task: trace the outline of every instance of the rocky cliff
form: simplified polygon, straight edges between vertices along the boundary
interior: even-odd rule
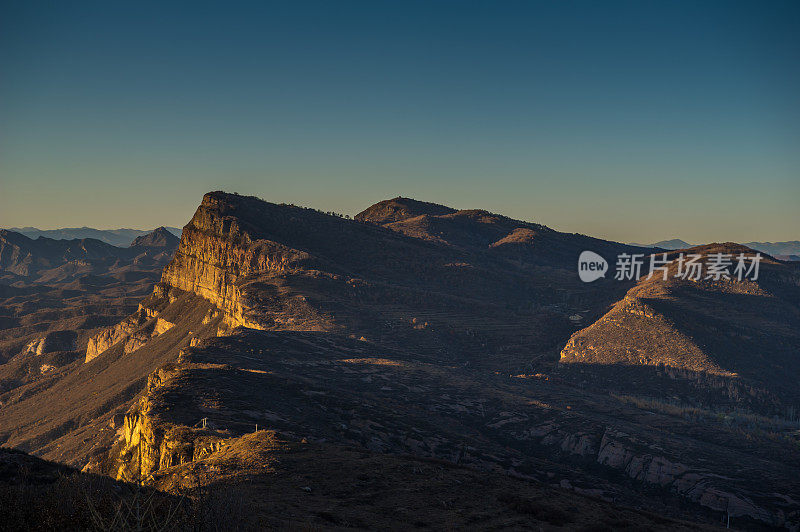
[[[307,254],[267,239],[261,239],[241,225],[242,221],[236,217],[237,211],[245,209],[236,198],[217,193],[206,194],[199,208],[184,230],[174,258],[164,270],[162,282],[176,288],[192,292],[208,300],[224,312],[226,322],[232,326],[246,326],[254,328],[263,328],[263,324],[252,318],[250,310],[242,293],[240,282],[248,276],[272,272],[279,273],[298,268],[302,262],[310,258]]]
[[[218,450],[226,444],[226,439],[217,435],[201,426],[195,427],[162,422],[158,411],[165,405],[161,392],[168,380],[176,376],[177,372],[175,365],[166,365],[149,376],[144,394],[125,415],[123,424],[119,432],[119,438],[113,447],[111,456],[116,459],[111,464],[109,473],[116,478],[122,480],[140,482],[148,479],[153,473],[177,465],[197,461]]]

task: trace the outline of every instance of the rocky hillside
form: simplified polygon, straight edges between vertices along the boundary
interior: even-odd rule
[[[565,369],[591,374],[598,382],[604,380],[618,391],[658,396],[704,406],[725,404],[753,409],[768,415],[791,416],[800,410],[800,360],[797,355],[800,351],[800,267],[764,256],[757,281],[730,279],[684,279],[677,277],[678,254],[669,254],[668,279],[664,280],[661,272],[649,279],[644,277],[598,321],[573,335],[562,351],[560,359]],[[754,251],[738,244],[714,244],[686,250],[706,258],[717,253],[752,256]]]
[[[412,523],[415,528],[459,527],[556,529],[561,527],[584,528],[598,523],[611,527],[645,527],[649,530],[685,530],[712,529],[612,505],[560,489],[536,485],[524,480],[498,474],[490,475],[446,462],[387,456],[358,449],[280,439],[274,432],[261,430],[245,437],[198,462],[187,463],[158,475],[157,490],[84,473],[13,450],[0,447],[0,530],[168,530],[183,531],[212,530],[259,530],[289,527],[293,529],[385,528],[402,529]],[[187,478],[193,481],[193,488],[185,489]],[[426,478],[423,490],[419,479]]]
[[[625,287],[611,282],[589,286],[579,282],[570,270],[552,268],[554,263],[568,264],[571,271],[584,242],[593,239],[560,233],[538,226],[546,235],[536,245],[537,252],[519,256],[503,254],[488,246],[461,247],[418,238],[387,227],[327,215],[308,209],[267,203],[257,199],[210,192],[205,198],[185,230],[174,259],[164,271],[163,283],[202,296],[222,310],[227,325],[269,330],[307,330],[335,332],[406,347],[414,345],[432,357],[497,366],[522,363],[535,351],[552,348],[576,327],[568,317],[578,312],[600,313],[616,294],[621,296]],[[505,236],[523,223],[496,216],[492,221],[466,220],[467,232],[488,231]],[[622,250],[630,248],[609,242],[601,242],[605,249]]]
[[[409,455],[440,460],[489,473],[502,473],[625,505],[696,519],[713,519],[721,513],[741,520],[779,525],[796,519],[800,510],[789,495],[799,488],[795,475],[800,465],[790,443],[753,438],[755,433],[741,432],[710,415],[704,421],[639,409],[624,398],[588,392],[542,375],[498,376],[426,362],[413,353],[389,350],[382,346],[322,333],[242,330],[233,335],[201,342],[150,376],[145,393],[127,413],[118,431],[105,433],[111,452],[88,467],[125,480],[143,480],[156,484],[187,463],[209,468],[215,457],[261,427],[271,428],[291,440],[344,445],[390,455]],[[735,475],[719,475],[721,471],[735,471]]]
[[[550,229],[483,211],[462,211],[401,198],[379,203],[353,219],[221,192],[206,193],[155,289],[126,318],[88,338],[78,337],[86,355],[48,378],[22,384],[0,397],[0,442],[110,476],[173,491],[249,478],[266,524],[302,523],[328,527],[362,522],[365,527],[391,526],[409,517],[401,512],[382,517],[366,511],[389,502],[381,493],[378,474],[352,477],[356,460],[394,476],[398,486],[423,495],[404,500],[423,526],[443,526],[442,511],[450,523],[466,526],[585,526],[584,515],[570,522],[540,499],[566,493],[570,505],[602,520],[623,513],[628,526],[654,527],[650,512],[704,524],[728,521],[747,527],[800,526],[798,424],[789,418],[763,415],[763,401],[731,401],[732,392],[720,394],[737,372],[755,390],[757,381],[768,396],[789,388],[770,387],[776,368],[751,373],[721,344],[708,345],[676,321],[682,316],[722,338],[736,327],[776,337],[771,346],[780,350],[790,341],[793,271],[771,260],[758,286],[724,289],[604,279],[582,284],[576,272],[578,254],[586,248],[609,255],[646,250]],[[663,324],[643,326],[639,359],[623,341],[641,326],[608,339],[614,363],[584,363],[569,352],[624,301],[635,297],[667,316],[667,305],[680,305]],[[671,403],[641,394],[647,388],[609,389],[602,370],[663,369],[672,360],[706,377],[681,390],[683,402]],[[423,460],[458,472],[434,472],[441,483],[481,482],[492,495],[489,509],[464,516],[463,503],[435,491]],[[261,489],[275,482],[322,504],[267,497]],[[321,462],[342,473],[340,485],[317,476]],[[712,309],[721,300],[739,310],[722,320]],[[603,509],[588,509],[587,495]],[[532,495],[530,481],[546,491]],[[479,495],[469,490],[461,492],[467,501]],[[512,484],[521,498],[508,497]],[[287,458],[280,448],[294,449]]]

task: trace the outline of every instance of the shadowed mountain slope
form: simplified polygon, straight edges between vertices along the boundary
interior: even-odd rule
[[[560,488],[541,485],[503,474],[484,472],[450,462],[376,453],[357,447],[320,443],[303,443],[282,438],[269,431],[260,430],[244,436],[200,460],[166,468],[153,479],[154,486],[170,491],[181,488],[187,478],[198,479],[198,490],[224,490],[238,501],[246,501],[248,521],[258,523],[261,528],[366,529],[447,529],[452,528],[542,530],[584,530],[601,527],[620,529],[675,530],[697,530],[712,529],[614,505]]]
[[[74,361],[57,375],[25,384],[0,397],[0,441],[119,478],[171,489],[193,485],[199,473],[210,483],[242,475],[268,485],[249,457],[273,453],[275,440],[262,440],[255,428],[276,431],[276,438],[299,450],[291,470],[302,470],[304,462],[339,464],[342,472],[354,469],[351,452],[361,453],[377,470],[396,471],[406,454],[469,469],[464,479],[506,475],[614,503],[701,522],[717,522],[730,515],[740,526],[796,526],[800,521],[800,503],[791,495],[799,491],[796,425],[753,413],[745,425],[699,406],[690,412],[660,408],[590,385],[595,365],[584,364],[576,377],[555,367],[559,353],[580,324],[596,322],[642,282],[602,279],[586,285],[577,278],[578,254],[587,248],[608,255],[646,250],[554,230],[482,211],[460,211],[395,199],[407,212],[380,207],[356,220],[221,192],[206,193],[154,291],[130,316],[87,340],[84,360]],[[783,264],[766,264],[760,290],[777,292],[752,314],[738,317],[755,329],[783,325],[778,318],[794,296],[783,280]],[[690,351],[683,364],[697,355],[700,372],[726,379],[731,370],[716,352]],[[328,482],[302,484],[334,505],[333,520],[349,515]],[[713,301],[721,296],[709,289],[701,294]],[[414,480],[395,472],[402,486]],[[281,499],[293,513],[297,503]],[[534,515],[528,525],[547,522]],[[423,511],[434,513],[435,499]]]
[[[718,403],[722,401],[758,409],[769,415],[798,411],[800,407],[800,303],[800,268],[765,256],[761,262],[758,280],[712,279],[690,280],[675,277],[678,269],[677,253],[671,253],[667,281],[659,271],[649,280],[645,276],[601,319],[573,335],[561,354],[561,365],[576,364],[615,381],[613,388],[639,392],[661,390],[664,395],[678,394],[684,401]],[[709,244],[688,250],[706,258],[716,253],[753,256],[756,252],[740,244]],[[676,379],[693,385],[679,393],[675,391]],[[654,387],[652,379],[659,375],[671,385]],[[629,370],[633,368],[639,375],[634,378]]]

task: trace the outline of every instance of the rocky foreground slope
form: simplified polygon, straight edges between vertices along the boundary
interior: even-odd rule
[[[442,513],[460,525],[488,526],[504,523],[497,509],[532,508],[511,526],[573,526],[542,518],[548,513],[523,486],[529,483],[573,497],[572,513],[587,508],[585,496],[611,508],[618,504],[699,522],[728,521],[748,527],[800,525],[800,457],[791,419],[762,416],[747,403],[719,401],[700,384],[686,391],[693,404],[660,402],[637,389],[617,390],[593,378],[597,364],[557,364],[569,340],[591,332],[596,322],[643,286],[635,281],[580,283],[575,270],[579,253],[587,248],[606,254],[646,251],[479,211],[464,211],[398,198],[377,204],[352,220],[297,207],[217,192],[207,194],[183,233],[179,246],[155,290],[128,318],[92,337],[83,363],[44,385],[20,387],[0,409],[0,441],[124,480],[142,482],[165,489],[242,483],[262,490],[274,480],[296,484],[297,495],[328,502],[331,510],[297,517],[303,504],[280,499],[298,520],[317,526],[343,526],[358,519],[362,527],[401,522],[411,515]],[[404,489],[426,494],[386,521],[346,509],[352,497],[375,497],[374,477],[348,479],[348,485],[367,494],[353,495],[318,476],[356,468],[353,453],[360,453],[379,470],[394,472]],[[467,483],[519,482],[520,500],[493,503],[482,520],[462,520],[463,509],[451,498],[440,496],[425,467],[397,461],[405,455],[470,471],[454,479]],[[781,293],[738,320],[754,330],[772,326],[794,300],[793,292],[766,283]],[[724,350],[724,346],[674,359],[703,364]],[[715,378],[731,378],[732,366],[719,365],[727,374],[691,367]],[[709,289],[696,297],[725,302],[725,295]],[[621,339],[608,343],[609,353],[628,353]],[[272,461],[291,463],[291,470],[269,471]],[[632,328],[644,335],[655,326],[645,322]],[[625,525],[654,526],[644,516]],[[422,471],[418,482],[397,470]],[[280,448],[285,445],[300,454],[287,459]],[[695,322],[714,316],[697,310]],[[697,300],[686,297],[687,308],[696,308]],[[781,262],[769,266],[782,276]],[[324,472],[310,463],[330,464]],[[682,300],[678,291],[667,300]]]

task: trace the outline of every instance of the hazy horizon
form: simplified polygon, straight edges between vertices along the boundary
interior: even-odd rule
[[[132,6],[90,2],[48,5],[31,2],[0,6],[0,117],[5,125],[0,150],[0,227],[181,227],[190,219],[204,192],[218,189],[353,215],[377,201],[400,195],[461,208],[480,208],[559,229],[624,242],[651,242],[678,237],[689,242],[797,240],[800,213],[800,3],[731,2],[497,3],[412,2],[395,5],[369,2],[276,4],[242,2],[235,5],[145,2]]]

